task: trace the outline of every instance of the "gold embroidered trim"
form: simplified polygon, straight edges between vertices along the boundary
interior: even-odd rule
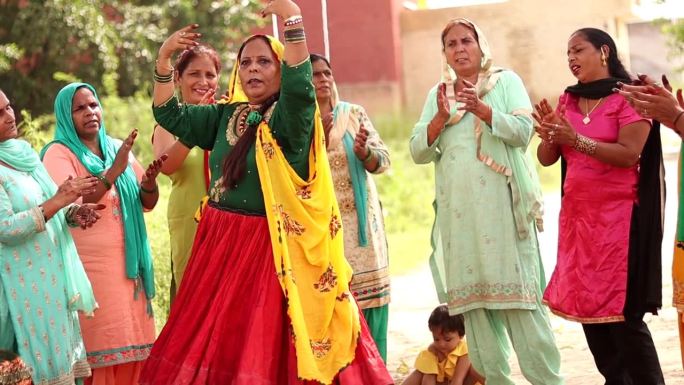
[[[477,159],[485,164],[495,172],[508,177],[512,177],[512,170],[504,165],[499,164],[491,157],[487,155],[481,153],[481,141],[482,133],[481,122],[479,118],[475,118],[475,123],[476,149]]]
[[[238,132],[238,126],[239,118],[243,113],[247,113],[249,109],[249,104],[245,103],[237,107],[231,116],[227,124],[226,131],[226,138],[228,142],[231,146],[235,146],[235,145],[244,132],[245,131]],[[277,101],[270,106],[264,114],[264,121],[268,123],[273,113],[274,109],[277,104]]]
[[[231,146],[235,146],[239,138],[242,134],[242,132],[238,133],[237,131],[238,129],[237,124],[239,116],[243,114],[249,108],[249,104],[244,104],[237,107],[229,120],[226,129],[226,138],[228,142]]]
[[[580,317],[567,314],[549,307],[549,310],[554,314],[564,319],[581,323],[592,324],[604,323],[621,322],[625,320],[623,315],[612,316],[600,317]],[[543,303],[548,306],[548,301],[544,300]]]

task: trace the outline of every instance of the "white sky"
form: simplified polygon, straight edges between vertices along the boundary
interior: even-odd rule
[[[666,0],[659,4],[657,0],[633,0],[634,4],[640,3],[634,7],[634,13],[642,18],[646,20],[651,20],[657,18],[684,18],[684,0]],[[465,6],[479,4],[502,3],[510,0],[424,0],[429,8],[445,8],[459,6]],[[549,0],[539,0],[540,4]],[[415,3],[415,0],[405,2],[408,3]]]

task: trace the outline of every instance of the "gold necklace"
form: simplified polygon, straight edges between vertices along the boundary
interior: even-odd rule
[[[584,117],[582,121],[585,125],[590,124],[591,120],[589,116],[597,107],[601,102],[603,98],[603,97],[598,100],[598,101],[593,107],[590,111],[588,106],[589,106],[587,97],[586,99],[585,97],[585,110],[586,112]]]

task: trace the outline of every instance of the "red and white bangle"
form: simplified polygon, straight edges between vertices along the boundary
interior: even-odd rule
[[[289,27],[294,26],[303,22],[303,19],[301,15],[295,15],[288,18],[284,21],[284,25],[285,27]]]

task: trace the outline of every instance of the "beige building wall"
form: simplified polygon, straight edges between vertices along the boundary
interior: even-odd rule
[[[622,62],[629,68],[629,44],[626,23],[636,19],[631,10],[633,0],[585,0],[563,1],[509,0],[502,3],[432,10],[413,11],[405,10],[401,16],[401,30],[403,70],[404,105],[406,111],[415,114],[422,109],[427,91],[439,81],[441,65],[441,30],[451,18],[466,17],[478,25],[487,37],[491,47],[495,65],[511,69],[522,76],[533,103],[547,97],[554,105],[564,88],[576,82],[567,65],[567,40],[572,32],[583,27],[596,27],[606,30],[615,39]]]

